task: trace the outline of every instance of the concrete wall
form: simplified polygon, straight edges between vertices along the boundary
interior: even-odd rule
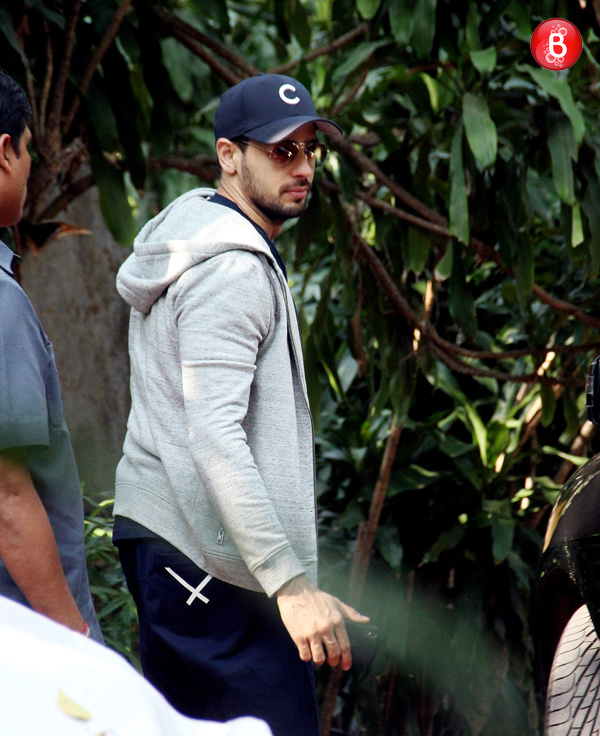
[[[104,223],[99,208],[97,190],[93,187],[55,219],[92,230],[91,235],[66,236],[53,242],[36,255],[28,254],[21,265],[22,285],[33,303],[55,351],[62,388],[65,413],[77,459],[80,475],[91,495],[112,497],[114,490],[114,471],[120,457],[129,407],[129,368],[127,352],[127,327],[129,310],[116,291],[114,284],[117,270],[130,251],[116,244]]]

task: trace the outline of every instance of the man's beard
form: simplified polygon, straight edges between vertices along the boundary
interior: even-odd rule
[[[296,218],[303,214],[307,207],[307,196],[301,202],[293,203],[284,203],[268,194],[262,190],[255,177],[250,171],[243,160],[240,175],[248,196],[253,204],[264,217],[274,224],[278,224],[290,219]],[[296,186],[305,186],[310,187],[311,182],[307,179],[294,182]]]

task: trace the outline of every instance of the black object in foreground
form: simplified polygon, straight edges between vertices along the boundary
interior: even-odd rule
[[[377,625],[369,623],[363,624],[347,620],[346,619],[345,623],[351,646],[352,660],[354,665],[359,665],[364,666],[370,664],[373,660],[377,649],[378,641],[379,629]]]

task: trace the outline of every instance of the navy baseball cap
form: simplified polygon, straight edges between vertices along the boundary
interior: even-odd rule
[[[241,136],[245,136],[259,142],[270,143],[282,140],[304,124],[312,122],[318,130],[336,136],[341,135],[341,128],[332,121],[318,116],[312,97],[302,84],[290,77],[278,74],[261,74],[247,79],[228,89],[223,95],[215,116],[214,131],[216,140],[222,137],[231,140]]]

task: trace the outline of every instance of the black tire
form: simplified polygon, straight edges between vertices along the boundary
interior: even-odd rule
[[[587,608],[584,604],[574,613],[563,632],[553,660],[547,691],[547,698],[545,712],[545,736],[598,736],[600,732],[600,643]]]

